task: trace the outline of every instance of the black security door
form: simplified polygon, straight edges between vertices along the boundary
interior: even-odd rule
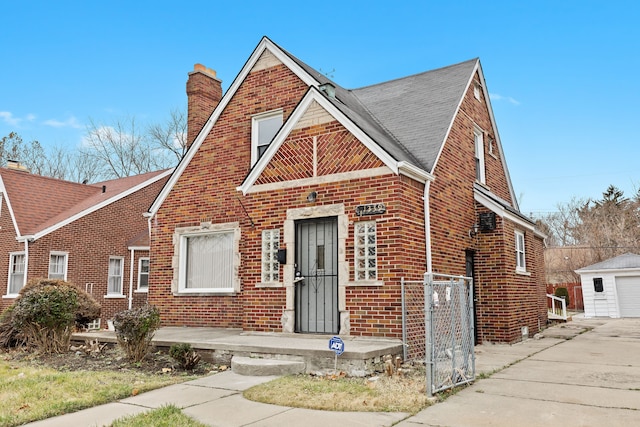
[[[296,332],[311,333],[339,333],[338,288],[338,267],[337,218],[318,219],[301,221],[296,222],[296,276],[295,280],[296,312]]]

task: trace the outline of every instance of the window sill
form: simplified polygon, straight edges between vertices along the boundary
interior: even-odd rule
[[[142,293],[146,294],[148,293],[148,289],[137,289],[139,290],[135,290],[134,293]]]
[[[384,282],[383,281],[375,280],[364,280],[360,281],[353,281],[348,283],[347,286],[356,287],[361,287],[370,286],[377,287],[384,286]]]
[[[9,294],[7,295],[3,295],[2,298],[5,299],[13,299],[17,298],[19,294]]]
[[[261,282],[256,284],[256,288],[281,288],[283,287],[283,283],[281,282]]]
[[[189,292],[184,292],[179,291],[177,292],[173,292],[173,296],[180,297],[187,297],[191,296],[200,297],[205,297],[226,296],[234,296],[239,293],[235,291],[211,291]]]
[[[605,300],[607,299],[607,295],[602,293],[598,293],[594,295],[594,299],[597,300]]]
[[[531,273],[526,271],[521,270],[517,270],[514,272],[518,275],[527,276],[531,276]]]
[[[103,297],[106,299],[122,299],[126,298],[126,296],[122,294],[108,294]]]

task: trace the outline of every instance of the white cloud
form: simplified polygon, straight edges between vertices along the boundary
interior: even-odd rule
[[[83,127],[74,116],[72,116],[65,121],[61,121],[54,119],[50,119],[43,122],[44,125],[53,127],[58,128],[69,127],[78,129]]]
[[[510,103],[513,105],[520,105],[520,102],[513,98],[512,97],[504,96],[494,93],[490,93],[490,99],[493,101],[505,101]]]
[[[0,119],[1,119],[6,123],[12,126],[18,126],[19,124],[22,119],[12,116],[14,115],[10,112],[4,111],[0,111]]]

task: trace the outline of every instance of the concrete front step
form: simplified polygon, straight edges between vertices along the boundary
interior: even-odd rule
[[[305,363],[300,361],[296,361],[273,359],[233,356],[231,360],[231,367],[233,372],[241,375],[254,376],[275,376],[304,373],[305,371]]]

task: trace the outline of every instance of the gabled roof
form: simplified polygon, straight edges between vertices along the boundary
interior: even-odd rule
[[[169,175],[171,170],[159,171],[87,185],[31,174],[27,172],[4,168],[0,168],[0,190],[5,198],[18,236],[31,236],[36,239],[81,217],[116,201]]]
[[[640,269],[640,255],[630,253],[626,253],[622,255],[576,270],[577,273],[582,273],[592,271],[612,270],[635,269]]]
[[[150,208],[151,215],[155,214],[242,83],[265,49],[271,53],[309,86],[318,87],[329,82],[335,89],[335,99],[322,94],[349,121],[397,162],[410,168],[423,170],[417,175],[428,175],[433,173],[438,157],[447,138],[463,99],[477,71],[480,76],[480,84],[485,86],[479,59],[474,59],[454,65],[375,85],[353,90],[343,88],[274,43],[264,36],[222,99],[183,158],[172,176]],[[502,158],[502,148],[488,97],[486,86],[483,91],[496,137],[496,144]],[[515,204],[515,197],[506,165],[503,161],[506,178]],[[287,121],[296,119],[291,115]]]
[[[366,107],[371,114],[408,150],[415,155],[423,168],[431,173],[438,154],[447,134],[449,128],[479,60],[475,59],[455,65],[387,82],[354,90],[354,94]]]

